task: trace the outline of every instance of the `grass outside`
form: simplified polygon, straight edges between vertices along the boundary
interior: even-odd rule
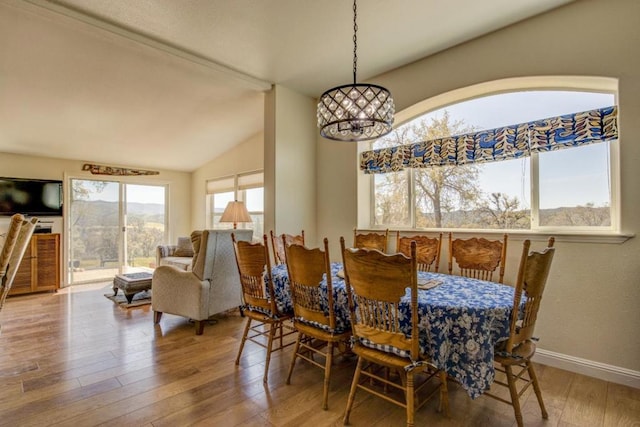
[[[112,268],[118,266],[118,261],[106,261],[101,264],[99,257],[94,259],[87,259],[81,260],[76,268],[86,270],[90,270],[104,268]],[[137,257],[132,260],[129,260],[129,266],[134,267],[146,267],[155,268],[155,257]]]

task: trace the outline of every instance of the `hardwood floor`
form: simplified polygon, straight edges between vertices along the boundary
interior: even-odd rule
[[[264,349],[250,343],[246,345],[239,368],[234,363],[244,321],[237,313],[219,317],[216,325],[207,325],[202,336],[195,336],[194,325],[183,318],[165,314],[159,326],[153,324],[150,305],[123,310],[102,295],[111,291],[108,284],[72,287],[57,292],[9,298],[0,314],[0,426],[70,425],[159,426],[199,425],[206,426],[324,426],[341,425],[355,360],[338,358],[333,369],[328,411],[321,410],[322,371],[307,364],[297,363],[291,385],[284,384],[293,347],[273,355],[268,386],[263,386]],[[522,398],[526,426],[640,426],[640,390],[603,381],[544,366],[537,367],[550,420],[542,420],[534,394],[528,390]],[[431,401],[416,414],[416,425],[451,426],[512,426],[516,423],[510,406],[484,397],[472,401],[460,387],[450,382],[451,419],[436,411],[437,401]],[[402,426],[405,422],[404,410],[365,393],[358,393],[351,417],[351,424],[357,426]]]

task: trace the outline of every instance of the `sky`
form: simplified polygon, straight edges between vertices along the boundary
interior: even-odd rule
[[[461,120],[479,130],[491,129],[560,115],[573,113],[615,105],[615,95],[608,93],[561,91],[530,91],[501,94],[470,100],[434,111],[426,115],[427,118],[441,118],[445,110],[449,112],[451,121]],[[544,209],[554,207],[583,205],[590,202],[600,206],[610,201],[607,172],[609,164],[607,143],[601,143],[588,146],[558,151],[549,156],[545,154],[540,156],[540,207]],[[530,207],[530,172],[526,160],[512,160],[483,164],[480,179],[480,186],[490,192],[501,192],[520,199],[524,206]]]
[[[164,204],[165,190],[164,186],[143,185],[131,184],[126,184],[126,193],[128,202],[145,203],[151,203]],[[108,182],[108,183],[101,192],[92,192],[90,195],[90,200],[99,200],[113,202],[117,202],[119,199],[119,182]],[[93,187],[88,186],[88,190],[93,190]]]

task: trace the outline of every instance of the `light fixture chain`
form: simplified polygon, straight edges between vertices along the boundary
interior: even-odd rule
[[[391,93],[384,87],[371,84],[357,84],[357,0],[353,0],[353,83],[335,87],[324,92],[318,102],[317,117],[321,136],[330,139],[340,141],[365,141],[375,139],[386,135],[393,130],[395,107]]]
[[[353,80],[355,85],[357,81],[357,32],[358,28],[357,23],[357,7],[356,0],[354,0],[353,7],[353,13],[354,33],[353,38],[354,48],[353,52],[354,56],[353,61]]]

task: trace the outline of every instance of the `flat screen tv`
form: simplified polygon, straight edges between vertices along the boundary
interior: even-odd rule
[[[8,216],[19,213],[29,216],[62,216],[62,181],[14,178],[0,177],[0,215],[4,216]]]

